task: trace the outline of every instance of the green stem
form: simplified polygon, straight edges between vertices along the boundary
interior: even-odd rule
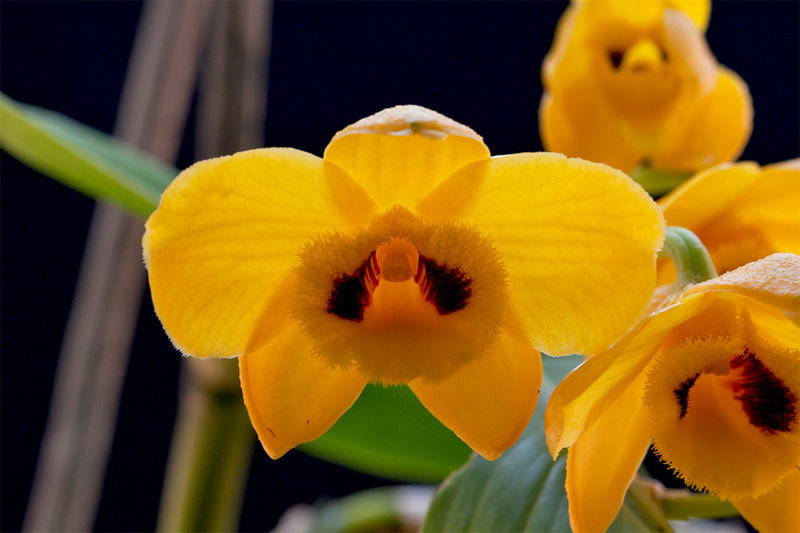
[[[186,359],[184,369],[189,376],[184,376],[178,419],[170,455],[157,527],[157,531],[231,531],[237,528],[246,477],[252,454],[254,433],[242,400],[238,382],[238,370],[235,360],[208,360]]]
[[[311,529],[318,532],[336,531],[343,532],[366,531],[376,531],[417,530],[422,522],[433,491],[433,487],[417,486],[391,486],[365,490],[327,503],[321,506]]]
[[[632,179],[638,183],[652,196],[657,198],[668,193],[691,177],[691,173],[655,169],[646,165],[639,167],[631,173]]]
[[[659,257],[669,257],[674,263],[677,273],[676,286],[683,287],[715,278],[717,274],[707,250],[697,236],[689,230],[679,227],[668,227],[666,230],[664,246],[659,253]]]
[[[663,510],[667,518],[673,520],[686,520],[692,518],[716,519],[736,517],[740,515],[739,511],[727,500],[721,500],[716,496],[692,493],[686,490],[666,490],[662,496],[661,501]]]

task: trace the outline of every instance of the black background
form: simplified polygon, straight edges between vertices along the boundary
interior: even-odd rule
[[[495,154],[540,150],[536,113],[541,93],[539,68],[566,2],[278,2],[275,6],[266,131],[266,146],[292,146],[320,155],[333,133],[356,120],[391,105],[411,103],[427,106],[475,129]],[[2,503],[0,529],[10,531],[20,528],[48,409],[57,356],[77,276],[94,201],[28,169],[2,153],[2,386],[0,404],[2,411]],[[0,89],[16,100],[53,109],[104,131],[112,130],[129,53],[141,6],[140,2],[24,2],[1,0]],[[105,531],[153,530],[175,410],[180,359],[161,330],[145,294],[96,528]],[[764,164],[797,157],[800,143],[798,1],[726,1],[714,3],[707,37],[718,60],[738,73],[749,84],[755,107],[754,133],[742,157]],[[293,451],[274,463],[259,448],[254,457],[241,525],[242,530],[268,530],[291,504],[344,495],[358,489],[390,482],[354,473]],[[186,138],[178,167],[192,163],[191,140]]]

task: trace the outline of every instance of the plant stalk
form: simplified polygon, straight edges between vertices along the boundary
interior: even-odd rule
[[[675,520],[687,520],[691,518],[717,519],[737,517],[741,514],[730,502],[708,494],[698,494],[683,490],[668,490],[662,495],[661,502],[663,510],[668,519]]]
[[[659,252],[659,257],[669,257],[674,263],[677,274],[676,286],[681,288],[717,277],[716,271],[707,250],[697,236],[689,230],[679,227],[667,227],[663,249]]]
[[[254,433],[244,406],[238,382],[238,368],[235,360],[187,359],[185,363],[178,418],[172,444],[157,527],[157,531],[231,531],[237,528],[249,465],[252,454]]]
[[[236,360],[184,359],[178,419],[171,448],[158,522],[158,531],[232,531],[238,526],[245,485],[254,446],[255,436],[242,400]],[[267,94],[267,68],[271,30],[272,2],[262,0],[247,2],[215,2],[209,45],[199,80],[197,114],[196,159],[201,160],[262,146]]]
[[[91,531],[95,520],[116,422],[117,412],[145,279],[141,256],[142,221],[100,202],[96,207],[84,254],[79,280],[62,344],[51,407],[22,531]],[[115,130],[115,136],[165,161],[173,161],[177,154],[194,84],[197,59],[204,40],[209,2],[151,2],[145,5],[128,67]]]
[[[691,173],[687,173],[654,169],[646,165],[642,165],[631,173],[631,178],[644,188],[649,194],[655,198],[660,197],[670,192],[691,177]]]

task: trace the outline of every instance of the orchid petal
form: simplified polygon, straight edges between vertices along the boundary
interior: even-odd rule
[[[159,207],[147,221],[143,244],[153,301],[158,315],[176,347],[188,355],[229,357],[241,354],[265,301],[291,267],[302,245],[321,232],[333,230],[351,231],[368,220],[374,206],[363,190],[338,168],[324,164],[320,158],[293,149],[259,149],[197,163],[180,174],[164,193]]]
[[[496,459],[519,438],[533,413],[537,401],[542,378],[542,364],[540,354],[530,346],[521,334],[506,329],[492,349],[482,357],[466,365],[452,376],[440,382],[428,382],[418,379],[410,382],[409,386],[428,410],[479,454],[490,460]]]
[[[723,292],[741,294],[772,306],[794,317],[800,315],[800,256],[781,252],[726,273],[721,276],[696,285],[688,289],[685,294],[689,295],[710,292]]]
[[[751,134],[753,118],[752,100],[747,86],[737,74],[714,63],[711,78],[718,72],[715,83],[711,83],[713,89],[701,99],[696,113],[687,122],[683,135],[674,135],[660,152],[653,154],[652,166],[677,170],[689,170],[711,166],[736,159],[742,151]]]
[[[655,254],[663,242],[664,224],[659,211],[648,195],[626,175],[607,166],[547,153],[511,155],[469,165],[444,182],[417,205],[418,212],[432,221],[454,218],[476,226],[491,238],[503,259],[509,274],[509,290],[515,309],[537,348],[551,355],[593,353],[610,345],[631,327],[647,305],[655,284]]]
[[[412,207],[427,193],[458,169],[470,163],[489,158],[490,154],[481,137],[469,128],[433,111],[417,106],[397,106],[383,111],[359,121],[336,134],[326,149],[324,159],[342,168],[364,187],[382,210],[398,205]]]
[[[800,472],[796,471],[787,478],[775,489],[757,498],[745,498],[731,502],[757,531],[792,532],[800,531],[800,483]]]
[[[696,233],[707,223],[722,213],[733,203],[757,180],[759,168],[755,163],[726,163],[701,172],[658,201],[668,225],[683,227]]]
[[[265,450],[274,460],[299,444],[313,440],[325,433],[354,403],[367,383],[367,379],[354,369],[333,368],[327,365],[314,355],[308,338],[298,326],[290,324],[277,336],[268,340],[261,337],[257,330],[245,353],[239,360],[241,382],[244,399],[251,421]]]
[[[642,375],[651,363],[662,342],[674,327],[690,319],[708,306],[713,299],[699,295],[683,299],[679,305],[670,306],[647,318],[609,350],[591,357],[567,376],[556,388],[550,398],[545,415],[545,429],[548,446],[554,458],[562,448],[570,446],[610,408],[628,387],[630,383]]]
[[[637,472],[651,440],[648,425],[649,415],[642,401],[647,373],[642,373],[627,388],[610,407],[568,450],[566,488],[569,501],[570,524],[574,532],[605,531],[613,521],[622,505],[627,489]],[[598,490],[598,480],[602,480],[602,490]]]
[[[767,241],[771,244],[774,251],[800,254],[800,208],[800,168],[790,166],[794,162],[788,161],[785,166],[776,165],[763,167],[756,182],[731,206],[730,211],[741,224],[750,227],[762,227]]]
[[[749,298],[729,293],[721,295],[707,309],[676,329],[657,357],[650,373],[644,401],[651,413],[651,430],[655,445],[662,457],[691,485],[729,499],[757,496],[773,489],[800,464],[800,434],[797,430],[797,402],[800,397],[800,330],[776,309]],[[762,328],[771,322],[768,330]]]
[[[705,31],[710,16],[711,6],[710,0],[666,0],[666,5],[670,7],[681,11],[687,14],[701,31]]]

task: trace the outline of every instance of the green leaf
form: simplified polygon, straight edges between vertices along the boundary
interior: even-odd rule
[[[566,473],[566,453],[553,461],[547,448],[543,430],[544,407],[555,386],[580,360],[577,356],[556,358],[545,357],[545,373],[537,409],[519,441],[496,461],[490,462],[474,454],[467,464],[446,481],[435,495],[423,526],[423,531],[570,531],[565,485]],[[649,490],[638,489],[629,491],[622,509],[609,531],[670,531],[669,526]]]
[[[326,433],[316,440],[300,446],[301,450],[317,457],[360,471],[400,481],[428,482],[437,483],[466,462],[470,455],[470,449],[457,437],[430,414],[407,387],[383,387],[369,384],[351,409]]]
[[[146,217],[156,208],[161,194],[166,186],[179,172],[174,168],[163,164],[107,135],[57,113],[39,108],[19,104],[0,92],[0,147],[26,164],[48,176],[91,197],[109,201],[135,214]]]

